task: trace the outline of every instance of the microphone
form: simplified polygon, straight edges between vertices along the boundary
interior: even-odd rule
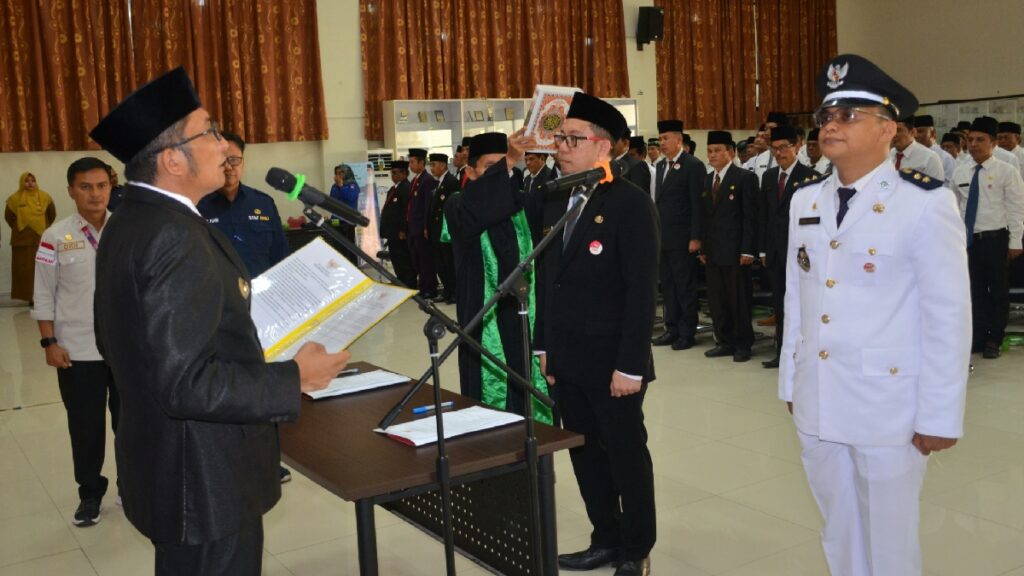
[[[622,162],[617,160],[604,160],[597,163],[594,168],[548,181],[543,186],[545,193],[552,193],[575,188],[579,186],[589,186],[598,183],[612,182],[616,176],[620,176],[623,170]]]
[[[297,199],[307,204],[320,207],[348,222],[360,226],[369,226],[369,219],[356,210],[332,198],[328,195],[305,183],[305,177],[300,175],[298,180],[294,175],[283,169],[275,167],[268,170],[265,182],[273,188],[286,193],[293,199]]]

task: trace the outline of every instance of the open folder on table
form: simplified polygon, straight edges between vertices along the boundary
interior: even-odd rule
[[[316,238],[253,280],[251,315],[267,360],[290,359],[306,341],[317,341],[332,353],[346,348],[416,292],[412,290],[373,281],[348,260],[320,238]],[[240,279],[240,291],[246,289]]]
[[[522,415],[476,406],[443,413],[444,434],[446,439],[506,425],[525,420]],[[431,416],[391,426],[386,429],[376,428],[375,432],[384,434],[400,442],[418,447],[436,442],[437,436],[435,417]]]

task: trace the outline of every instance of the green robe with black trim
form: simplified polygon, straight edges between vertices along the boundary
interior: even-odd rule
[[[456,307],[459,324],[465,325],[478,313],[500,284],[533,248],[533,236],[527,215],[527,203],[522,193],[518,174],[510,175],[504,162],[498,162],[476,180],[468,182],[464,190],[451,196],[445,206],[445,229],[441,236],[451,240],[456,266]],[[544,393],[548,392],[546,381],[540,373],[539,362],[531,353],[532,371],[528,371],[524,365],[521,328],[516,297],[506,296],[485,317],[483,326],[469,334],[519,374],[531,374],[534,386]],[[509,380],[506,374],[469,346],[463,343],[459,349],[460,392],[493,407],[524,414],[524,392]],[[533,407],[536,421],[552,423],[552,411],[535,401]],[[534,285],[536,280],[532,266],[527,275],[531,288],[530,321],[532,342],[532,327],[536,306]]]

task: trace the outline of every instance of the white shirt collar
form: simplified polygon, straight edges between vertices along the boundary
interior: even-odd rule
[[[838,172],[836,172],[836,188],[843,187],[852,188],[859,192],[863,191],[868,183],[876,174],[880,169],[888,165],[888,162],[883,162],[867,174],[850,185],[844,186],[839,178]]]
[[[725,176],[728,171],[732,166],[732,162],[729,162],[723,169],[719,171],[715,171],[715,174],[719,177],[720,181],[724,181]]]
[[[187,206],[192,212],[201,217],[201,216],[195,204],[190,199],[183,195],[165,190],[152,185],[135,181],[129,181],[128,184],[143,188],[145,188],[171,198]]]

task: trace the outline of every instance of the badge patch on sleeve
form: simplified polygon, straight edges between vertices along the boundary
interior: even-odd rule
[[[45,242],[41,242],[36,254],[35,261],[42,264],[51,265],[55,265],[56,261],[56,256],[54,246]]]

